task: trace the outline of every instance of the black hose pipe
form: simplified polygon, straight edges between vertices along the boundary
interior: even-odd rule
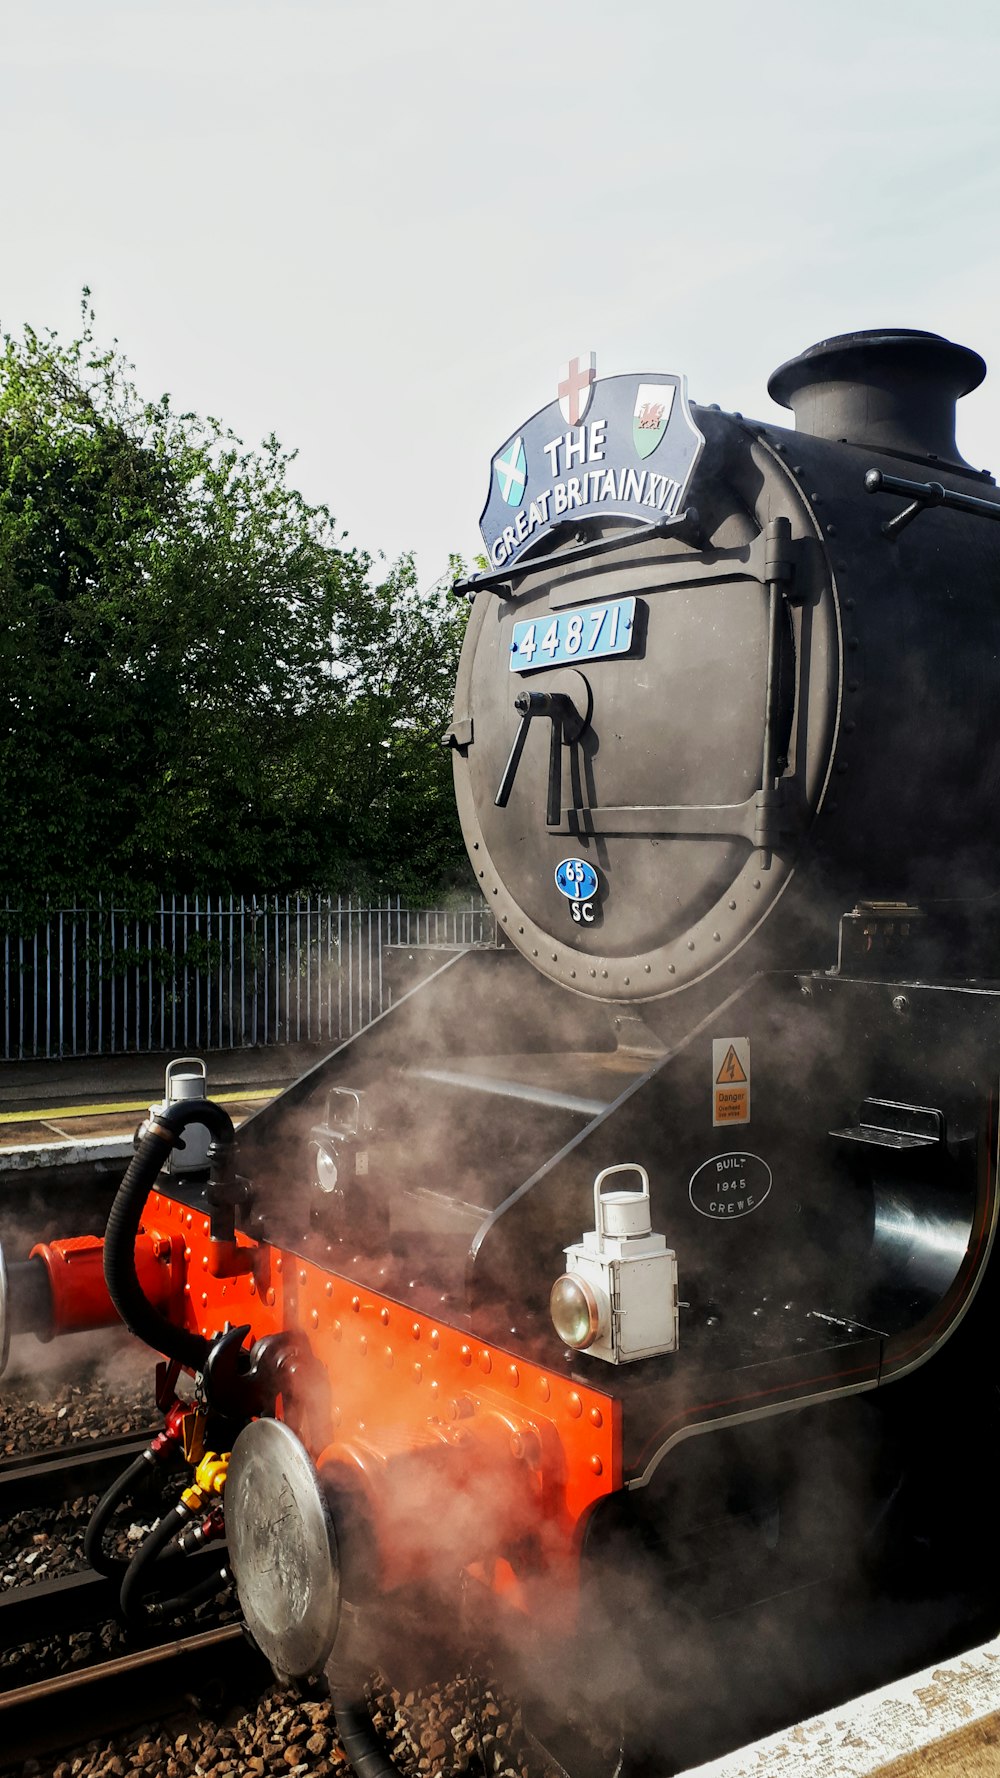
[[[120,1601],[123,1615],[132,1622],[146,1621],[148,1610],[145,1595],[147,1583],[147,1571],[157,1560],[166,1547],[194,1515],[192,1509],[181,1502],[166,1512],[139,1545],[127,1567],[121,1588]]]
[[[342,1748],[355,1778],[400,1778],[400,1771],[374,1726],[372,1712],[365,1698],[364,1681],[355,1669],[338,1669],[331,1662],[326,1669],[330,1699]]]
[[[124,1502],[133,1500],[140,1482],[149,1475],[148,1452],[142,1452],[114,1481],[99,1501],[85,1531],[83,1548],[85,1559],[93,1570],[110,1578],[122,1578],[129,1564],[125,1560],[110,1556],[105,1550],[104,1541],[107,1530],[115,1514]]]
[[[236,1131],[226,1110],[206,1099],[176,1102],[157,1117],[141,1140],[112,1205],[105,1234],[104,1251],[104,1275],[113,1304],[126,1327],[149,1346],[195,1371],[202,1371],[212,1342],[169,1321],[149,1302],[142,1289],[136,1271],[134,1249],[145,1202],[176,1141],[188,1123],[205,1124],[220,1145],[233,1146]]]
[[[230,1581],[231,1575],[226,1562],[220,1558],[218,1567],[212,1570],[208,1576],[185,1591],[167,1599],[155,1601],[149,1608],[149,1618],[158,1621],[169,1617],[186,1615],[201,1604],[216,1596]]]
[[[188,1612],[215,1595],[230,1578],[226,1562],[220,1559],[218,1568],[186,1590],[167,1598],[149,1602],[146,1597],[150,1582],[150,1570],[159,1568],[168,1546],[195,1516],[195,1511],[181,1502],[164,1514],[142,1542],[126,1569],[120,1592],[120,1602],[123,1616],[133,1624],[149,1623]],[[173,1572],[172,1564],[165,1563],[168,1572]]]
[[[86,1529],[83,1546],[85,1559],[96,1572],[117,1580],[123,1578],[128,1566],[128,1561],[110,1555],[105,1548],[105,1538],[112,1520],[123,1504],[134,1501],[143,1482],[151,1479],[162,1472],[163,1458],[157,1459],[152,1450],[147,1448],[118,1476],[98,1502]]]

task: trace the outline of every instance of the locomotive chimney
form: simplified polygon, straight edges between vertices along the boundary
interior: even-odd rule
[[[877,329],[841,335],[821,341],[779,367],[767,382],[773,400],[793,410],[798,431],[887,453],[934,460],[964,469],[970,468],[959,455],[955,437],[956,399],[980,385],[986,373],[985,363],[977,353],[933,333],[908,329]]]

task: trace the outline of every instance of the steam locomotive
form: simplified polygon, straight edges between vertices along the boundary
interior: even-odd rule
[[[683,378],[655,373],[597,379],[593,360],[570,363],[556,395],[496,452],[482,524],[487,563],[456,591],[472,603],[448,738],[469,858],[500,935],[497,947],[460,953],[240,1128],[194,1087],[150,1115],[103,1237],[50,1242],[0,1273],[0,1321],[46,1334],[120,1318],[159,1354],[164,1427],[149,1463],[176,1463],[187,1485],[121,1576],[125,1611],[174,1617],[221,1572],[179,1593],[170,1549],[222,1538],[249,1631],[282,1676],[326,1676],[355,1771],[391,1773],[364,1699],[371,1668],[404,1685],[451,1658],[483,1664],[519,1691],[535,1736],[572,1778],[671,1768],[997,1631],[1000,1599],[989,1499],[997,1474],[997,1100],[1000,1057],[1000,599],[1000,500],[991,477],[958,456],[954,405],[985,376],[980,356],[933,333],[881,330],[826,339],[776,370],[768,388],[794,415],[794,431],[689,403]],[[87,1552],[111,1572],[107,1530],[133,1476],[98,1508]]]

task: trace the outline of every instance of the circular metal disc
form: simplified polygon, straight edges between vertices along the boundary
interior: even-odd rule
[[[0,1377],[4,1372],[8,1361],[10,1341],[10,1325],[8,1303],[8,1279],[2,1244],[0,1244]]]
[[[242,1430],[234,1444],[225,1489],[226,1531],[231,1565],[244,1615],[256,1642],[281,1677],[301,1677],[321,1670],[336,1639],[340,1609],[340,1578],[336,1534],[315,1466],[299,1439],[284,1422],[261,1418]]]

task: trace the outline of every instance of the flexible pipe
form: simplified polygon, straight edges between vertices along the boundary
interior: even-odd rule
[[[146,1200],[178,1137],[190,1122],[206,1125],[215,1139],[229,1144],[235,1141],[235,1130],[228,1112],[208,1100],[178,1101],[160,1114],[141,1140],[112,1205],[104,1240],[104,1275],[112,1301],[125,1326],[148,1345],[198,1372],[203,1369],[211,1341],[169,1321],[152,1305],[143,1290],[136,1270],[135,1245]]]
[[[129,1564],[126,1560],[112,1556],[106,1551],[104,1541],[109,1527],[116,1513],[125,1502],[134,1500],[143,1481],[148,1481],[153,1473],[162,1473],[165,1458],[155,1456],[152,1449],[147,1448],[118,1476],[98,1502],[86,1529],[83,1548],[86,1561],[97,1572],[114,1579],[122,1579]],[[165,1461],[180,1461],[178,1455]]]
[[[331,1663],[327,1669],[330,1698],[341,1745],[355,1778],[400,1778],[400,1769],[392,1759],[382,1739],[374,1727],[372,1713],[365,1699],[363,1680],[356,1669],[338,1670]]]
[[[127,1561],[110,1556],[104,1548],[104,1539],[111,1520],[124,1502],[133,1498],[140,1480],[149,1475],[150,1456],[147,1450],[139,1455],[112,1483],[100,1500],[86,1528],[84,1539],[84,1556],[91,1568],[107,1577],[117,1579],[124,1576],[128,1565]]]
[[[231,1576],[226,1562],[220,1559],[218,1567],[210,1572],[208,1576],[185,1591],[167,1599],[155,1601],[149,1608],[149,1617],[158,1621],[168,1617],[186,1614],[215,1596],[230,1581]]]
[[[171,1542],[197,1514],[181,1500],[161,1518],[143,1540],[126,1569],[120,1592],[120,1601],[123,1615],[133,1623],[149,1622],[188,1612],[215,1595],[230,1577],[226,1563],[220,1559],[218,1568],[186,1590],[164,1599],[148,1602],[145,1596],[149,1581],[149,1571],[158,1565]],[[167,1572],[173,1572],[167,1562]]]
[[[123,1614],[132,1622],[141,1622],[148,1616],[145,1595],[147,1571],[174,1537],[194,1516],[192,1509],[180,1502],[164,1514],[139,1545],[126,1569],[121,1588],[120,1601]]]

